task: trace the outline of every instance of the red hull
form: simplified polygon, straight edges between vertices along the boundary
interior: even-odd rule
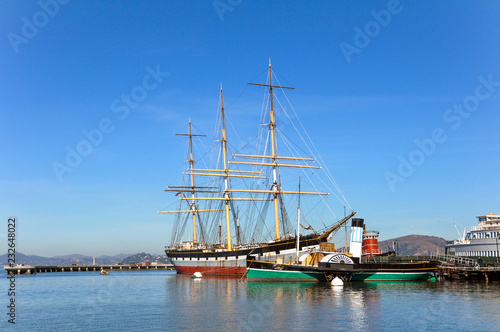
[[[176,266],[177,272],[183,274],[192,274],[196,272],[199,272],[203,274],[210,275],[216,275],[241,276],[246,273],[246,267],[221,267],[189,266]]]

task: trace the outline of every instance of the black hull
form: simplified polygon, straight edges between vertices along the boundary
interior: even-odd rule
[[[296,249],[296,238],[291,238],[293,239],[284,240],[262,245],[258,247],[249,249],[237,249],[230,251],[225,250],[221,251],[212,250],[212,251],[199,249],[193,250],[174,250],[166,249],[165,252],[169,258],[199,259],[206,259],[215,257],[217,259],[224,259],[228,257],[243,256],[253,256],[257,257],[260,255],[271,253],[278,255],[284,251]],[[327,241],[327,239],[323,237],[323,238],[316,235],[311,235],[300,239],[299,250],[305,247],[315,246]]]

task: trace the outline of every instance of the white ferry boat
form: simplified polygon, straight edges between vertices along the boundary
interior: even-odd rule
[[[478,216],[478,225],[472,227],[464,232],[462,238],[447,243],[446,248],[446,254],[452,255],[469,257],[473,256],[492,257],[499,257],[500,227],[500,215],[490,213],[486,215]]]

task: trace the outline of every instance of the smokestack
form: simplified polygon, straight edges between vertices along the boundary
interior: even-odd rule
[[[353,256],[354,257],[361,258],[362,252],[362,239],[363,233],[364,219],[354,218],[352,219],[351,234],[351,238],[350,251],[349,251]]]

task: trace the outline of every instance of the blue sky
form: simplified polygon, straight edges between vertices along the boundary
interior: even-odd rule
[[[234,125],[241,125],[242,135],[252,135],[253,121],[259,121],[261,94],[247,88],[247,81],[264,79],[269,57],[282,84],[292,84],[296,89],[287,94],[349,202],[371,228],[380,231],[382,239],[411,234],[433,235],[453,240],[457,235],[453,223],[461,230],[476,223],[475,216],[489,212],[500,213],[500,147],[500,42],[500,4],[496,1],[363,1],[195,1],[175,2],[153,1],[96,2],[43,0],[39,1],[3,1],[0,5],[0,211],[5,227],[0,229],[2,243],[6,247],[7,217],[18,217],[18,250],[24,253],[51,256],[75,253],[94,255],[139,252],[160,253],[170,237],[172,220],[155,212],[172,204],[172,198],[162,189],[179,182],[185,143],[173,134],[184,131],[189,116],[200,131],[212,135],[218,106],[219,84],[223,83],[226,106]],[[53,164],[67,165],[68,148],[74,150],[98,128],[103,136],[93,135],[94,144],[79,147],[86,154],[57,176]],[[135,94],[136,100],[126,101],[122,96]]]

